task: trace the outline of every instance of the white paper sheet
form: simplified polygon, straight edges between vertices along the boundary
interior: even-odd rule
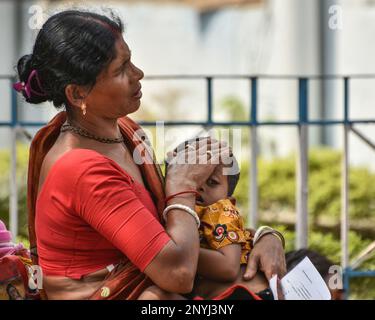
[[[285,300],[330,300],[331,296],[330,292],[325,282],[317,270],[308,257],[305,257],[301,262],[281,279],[281,289],[284,295]],[[277,291],[276,286],[277,282],[277,278],[275,275],[270,281],[270,288],[274,295],[275,300],[277,300]]]
[[[269,283],[269,286],[273,294],[274,300],[278,300],[277,283],[277,275],[275,275],[270,279]]]

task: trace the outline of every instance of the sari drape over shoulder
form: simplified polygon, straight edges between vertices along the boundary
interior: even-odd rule
[[[48,124],[38,131],[31,143],[28,172],[27,192],[28,196],[27,199],[30,247],[33,263],[38,265],[37,242],[37,236],[35,230],[36,202],[38,194],[38,189],[40,173],[43,161],[46,155],[58,138],[62,124],[66,121],[66,112],[59,112]],[[164,179],[159,166],[155,161],[155,156],[149,144],[146,136],[140,126],[127,117],[119,119],[118,123],[125,142],[131,153],[136,155],[142,174],[145,186],[150,192],[156,205],[161,223],[163,223],[161,216],[164,206]],[[129,260],[125,263],[119,264],[105,279],[102,285],[89,299],[136,299],[148,286],[152,285],[152,281],[133,264]]]

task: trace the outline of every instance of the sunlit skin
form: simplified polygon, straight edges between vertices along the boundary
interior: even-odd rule
[[[131,113],[137,111],[140,106],[140,99],[142,96],[140,80],[144,77],[143,71],[136,67],[131,60],[131,51],[121,36],[116,42],[116,51],[117,55],[106,70],[100,74],[94,87],[90,92],[85,101],[88,107],[93,108],[92,110],[87,110],[87,113],[91,111],[96,114],[104,117],[119,118]],[[108,108],[110,105],[110,111]]]
[[[119,35],[115,43],[116,57],[98,76],[95,84],[92,88],[71,84],[66,87],[65,92],[71,107],[69,110],[68,115],[70,122],[85,129],[89,132],[102,137],[114,138],[119,136],[119,131],[117,123],[117,119],[121,118],[138,110],[140,106],[140,100],[142,96],[141,85],[140,81],[144,77],[144,73],[131,62],[131,51],[121,35]],[[87,113],[83,114],[82,106],[84,105]]]

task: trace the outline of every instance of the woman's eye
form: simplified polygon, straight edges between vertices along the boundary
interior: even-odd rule
[[[126,64],[122,67],[121,72],[121,74],[124,74],[125,73],[127,64]]]
[[[130,61],[129,59],[128,61],[126,61],[123,65],[120,70],[120,74],[124,74],[128,65]]]

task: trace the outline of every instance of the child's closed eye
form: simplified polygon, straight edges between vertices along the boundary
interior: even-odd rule
[[[210,186],[218,185],[220,183],[216,180],[211,178],[207,180],[207,185]]]

